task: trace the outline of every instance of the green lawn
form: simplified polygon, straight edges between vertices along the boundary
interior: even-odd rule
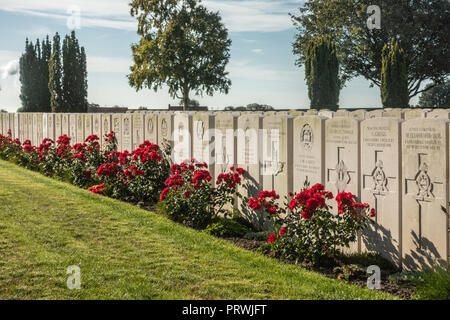
[[[389,295],[360,288],[310,272],[293,265],[286,265],[274,260],[236,247],[230,243],[184,227],[155,214],[121,202],[95,195],[67,184],[56,181],[0,160],[0,299],[392,299]],[[74,264],[81,268],[81,290],[69,290],[66,286],[67,277],[66,268]]]

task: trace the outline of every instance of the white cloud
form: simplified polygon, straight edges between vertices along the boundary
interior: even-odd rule
[[[76,6],[80,9],[81,15],[81,27],[101,27],[135,31],[137,23],[135,19],[130,16],[129,11],[128,1],[120,0],[96,0],[95,2],[88,0],[62,0],[58,1],[38,0],[17,0],[13,1],[7,0],[0,0],[0,10],[61,20],[67,20],[69,16],[67,11],[69,7]],[[289,1],[285,0],[246,0],[242,1],[236,0],[206,0],[201,2],[210,9],[216,11],[220,12],[227,27],[232,32],[267,32],[282,31],[293,27],[288,14],[300,6],[305,0],[293,0]]]
[[[262,54],[263,52],[263,50],[258,48],[259,49],[252,49],[251,51],[256,54]]]
[[[5,66],[1,67],[2,71],[2,79],[5,79],[9,77],[17,74],[19,70],[19,61],[17,60],[10,60]]]

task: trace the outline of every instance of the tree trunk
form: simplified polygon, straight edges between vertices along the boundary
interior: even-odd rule
[[[183,110],[186,111],[189,103],[189,90],[188,86],[185,85],[183,89]]]

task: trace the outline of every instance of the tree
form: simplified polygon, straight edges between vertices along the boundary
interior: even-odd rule
[[[62,76],[61,50],[60,43],[60,37],[58,33],[56,33],[53,39],[53,52],[49,61],[49,67],[48,65],[49,73],[49,81],[48,85],[50,93],[50,105],[52,112],[63,112],[64,103],[63,98],[63,91],[61,82]]]
[[[212,96],[215,91],[227,93],[232,82],[227,78],[228,73],[225,69],[230,57],[230,48],[231,42],[228,38],[228,32],[221,20],[219,13],[210,12],[195,0],[132,0],[130,4],[132,16],[137,18],[138,22],[137,34],[141,37],[140,42],[131,46],[134,64],[130,69],[131,73],[128,77],[130,85],[138,91],[145,87],[155,90],[161,89],[164,84],[168,86],[170,95],[174,98],[183,99],[183,107],[187,106],[190,100],[190,92],[194,91],[196,95],[206,94]]]
[[[422,89],[423,82],[430,80],[437,84],[444,83],[450,72],[450,43],[449,39],[450,29],[448,22],[450,18],[450,4],[448,0],[436,0],[432,1],[422,0],[407,1],[389,0],[307,0],[298,15],[291,15],[298,32],[293,47],[293,51],[298,57],[296,64],[301,67],[306,61],[306,48],[310,40],[320,36],[332,36],[336,41],[336,46],[341,68],[340,72],[342,84],[353,77],[362,76],[369,80],[372,85],[380,86],[381,82],[382,56],[382,48],[393,38],[398,40],[405,53],[405,57],[408,67],[408,90],[410,99],[427,89]],[[367,9],[369,5],[378,5],[381,9],[381,29],[368,30],[367,23],[368,16]]]
[[[55,34],[53,45],[51,43],[48,36],[41,43],[38,38],[35,45],[26,39],[25,52],[20,59],[20,71],[22,112],[87,112],[88,107],[87,96],[87,79],[86,56],[84,47],[80,48],[74,32],[70,35],[65,37],[61,55],[60,38],[58,33]]]
[[[450,81],[446,82],[446,83],[438,85],[431,83],[426,86],[431,88],[422,94],[419,99],[419,103],[420,107],[427,108],[450,108]]]
[[[62,81],[64,108],[62,109],[66,112],[78,112],[82,113],[87,112],[88,107],[87,98],[87,83],[86,58],[84,48],[80,48],[79,43],[74,31],[72,31],[70,36],[66,35],[63,41],[62,52],[63,70]]]
[[[310,109],[324,109],[337,110],[338,108],[340,88],[339,71],[339,65],[334,44],[331,38],[327,37],[320,37],[310,41],[306,49],[305,76],[308,87],[308,94],[310,101]]]
[[[252,103],[245,106],[237,106],[239,107],[228,106],[223,109],[226,111],[270,111],[275,109],[272,106],[265,104]]]
[[[20,74],[19,78],[22,83],[20,97],[24,112],[40,112],[40,93],[39,89],[40,67],[39,68],[40,60],[40,49],[39,40],[35,46],[34,44],[26,39],[25,52],[21,57],[19,61],[20,69]]]
[[[382,52],[382,62],[381,85],[380,87],[381,91],[381,99],[384,108],[406,108],[409,104],[409,99],[407,83],[407,69],[404,50],[399,45],[393,38],[389,47],[386,43]]]

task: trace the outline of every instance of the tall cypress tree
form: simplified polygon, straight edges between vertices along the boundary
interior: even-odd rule
[[[19,62],[20,68],[20,72],[21,90],[20,97],[22,104],[22,112],[33,112],[38,111],[38,97],[36,84],[36,80],[38,73],[38,61],[36,51],[36,47],[26,39],[25,52],[21,57]]]
[[[321,37],[311,40],[307,48],[305,67],[305,76],[308,87],[308,94],[310,101],[310,109],[324,109],[337,110],[338,108],[340,88],[339,71],[339,63],[336,54],[335,46],[333,40],[328,37]]]
[[[56,33],[53,39],[53,52],[49,61],[48,69],[49,71],[49,80],[48,84],[50,95],[50,106],[52,112],[64,112],[64,98],[62,86],[62,67],[61,56],[60,37],[58,33]]]
[[[40,71],[41,77],[40,82],[42,90],[41,97],[41,112],[51,112],[50,101],[50,92],[48,84],[49,82],[49,61],[51,57],[51,51],[52,49],[48,34],[47,34],[46,40],[42,42],[42,53],[40,63]]]
[[[88,105],[87,102],[87,82],[86,57],[84,47],[80,48],[79,43],[74,31],[72,31],[71,35],[66,35],[63,44],[62,54],[63,58],[63,76],[62,84],[64,95],[64,100],[66,112],[87,112]]]
[[[383,48],[382,55],[382,60],[381,83],[380,87],[382,104],[384,108],[404,108],[408,107],[409,103],[407,68],[406,60],[404,50],[400,47],[399,42],[392,39],[389,47],[387,43]]]
[[[26,40],[25,52],[20,59],[20,80],[22,84],[20,96],[24,112],[87,112],[88,107],[87,96],[87,80],[86,55],[84,47],[80,47],[74,31],[69,35],[64,38],[62,48],[60,42],[60,37],[57,32],[53,39],[53,48],[48,36],[41,42],[37,38],[36,45]]]

